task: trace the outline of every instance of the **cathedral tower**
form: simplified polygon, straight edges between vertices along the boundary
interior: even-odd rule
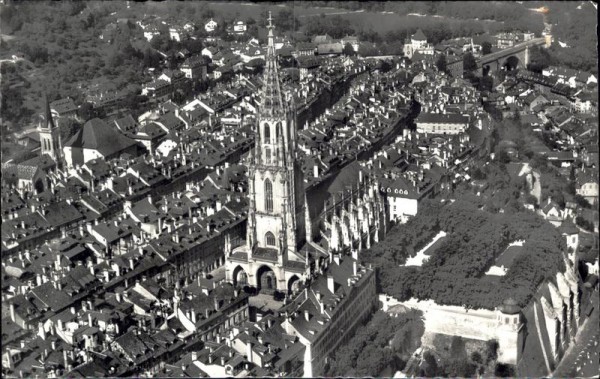
[[[59,127],[54,122],[47,97],[45,99],[45,112],[40,118],[38,129],[40,138],[41,150],[41,155],[47,154],[56,162],[58,167],[61,167],[63,153],[62,150],[62,144]]]
[[[249,178],[249,210],[246,245],[235,249],[228,259],[227,270],[228,279],[235,284],[246,284],[263,289],[286,292],[290,290],[290,285],[308,274],[308,257],[306,253],[301,253],[300,249],[305,241],[306,229],[306,207],[303,176],[296,155],[296,112],[292,95],[282,92],[275,49],[272,19],[269,15],[268,40],[261,98],[257,116],[255,148],[251,153],[248,166]]]

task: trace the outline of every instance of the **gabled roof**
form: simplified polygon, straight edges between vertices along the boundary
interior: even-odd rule
[[[578,234],[579,230],[575,225],[571,219],[568,219],[564,221],[563,222],[559,228],[561,234],[565,234],[569,235]]]
[[[79,109],[78,108],[74,103],[73,100],[69,98],[64,98],[66,99],[62,99],[54,101],[50,104],[50,108],[59,114]]]
[[[127,131],[133,129],[137,124],[137,123],[131,114],[127,114],[127,115],[114,121],[115,125],[122,131]]]
[[[425,35],[424,34],[421,29],[418,29],[416,33],[411,37],[412,40],[421,41],[427,41],[427,39]]]
[[[86,122],[82,128],[68,141],[65,144],[66,147],[78,148],[96,150],[106,157],[124,150],[136,144],[136,142],[120,133],[99,118],[95,118]]]

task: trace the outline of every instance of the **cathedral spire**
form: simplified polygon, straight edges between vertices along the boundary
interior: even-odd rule
[[[41,115],[40,120],[40,128],[45,128],[51,130],[53,130],[55,127],[48,98],[46,94],[44,95],[44,99],[45,105],[44,114]]]
[[[260,110],[261,114],[268,117],[283,114],[286,109],[282,94],[280,82],[278,74],[277,59],[274,41],[274,26],[272,23],[272,17],[270,12],[269,15],[269,24],[267,25],[268,33],[268,42],[265,63],[265,69],[263,81],[263,96]]]

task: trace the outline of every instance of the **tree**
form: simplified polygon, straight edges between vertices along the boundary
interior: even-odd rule
[[[514,366],[508,364],[504,364],[500,363],[496,365],[495,370],[495,376],[503,378],[506,377],[514,377],[516,372]]]
[[[447,62],[445,54],[440,54],[437,60],[436,61],[436,66],[440,72],[447,72]]]
[[[451,340],[451,346],[450,350],[452,358],[466,358],[467,353],[466,353],[464,340],[461,337],[457,336],[453,336]]]
[[[497,359],[498,356],[497,353],[499,345],[497,340],[489,340],[487,341],[486,342],[486,349],[487,353],[486,362],[488,362]]]
[[[577,193],[574,197],[574,199],[578,206],[582,207],[583,208],[591,208],[591,205],[587,199],[586,199],[582,196],[578,194]]]
[[[279,12],[275,18],[275,26],[284,32],[297,30],[300,24],[298,20],[295,16],[293,10],[285,8]]]
[[[586,230],[592,232],[594,231],[594,227],[593,223],[592,223],[583,217],[581,216],[577,216],[575,220],[576,224],[577,225]]]
[[[82,126],[81,124],[74,120],[67,118],[69,119],[60,120],[59,125],[60,133],[63,143],[65,142],[79,130]]]
[[[367,43],[363,43],[359,45],[359,52],[358,50],[359,55],[364,57],[371,56],[375,56],[379,54],[378,50],[376,49],[374,45]]]
[[[434,377],[440,375],[440,371],[435,357],[430,351],[426,351],[423,356],[424,360],[424,363],[422,369],[423,373],[424,374],[420,376],[430,377]]]
[[[353,47],[350,43],[346,43],[343,49],[343,54],[347,56],[351,56],[355,55],[355,52]]]
[[[481,78],[479,83],[480,89],[480,90],[485,91],[492,91],[494,82],[493,77],[486,75]]]
[[[160,64],[161,60],[161,56],[159,54],[147,47],[144,51],[143,53],[142,64],[144,68],[152,67],[154,68],[158,68]]]
[[[97,113],[93,106],[93,104],[88,102],[84,102],[79,108],[78,110],[78,114],[80,118],[84,121],[90,120],[91,119],[95,117],[97,117]]]
[[[471,360],[476,363],[481,364],[483,363],[483,359],[482,358],[481,353],[480,353],[476,351],[471,354]]]
[[[472,54],[468,52],[463,57],[463,70],[466,72],[470,73],[477,69],[477,64],[476,60]]]
[[[481,46],[482,46],[482,53],[483,55],[490,54],[492,49],[492,46],[490,42],[488,41],[484,41]]]
[[[530,62],[527,67],[532,72],[540,73],[546,68],[551,65],[556,64],[555,60],[550,54],[547,49],[543,48],[539,46],[534,46],[529,49],[530,53]]]

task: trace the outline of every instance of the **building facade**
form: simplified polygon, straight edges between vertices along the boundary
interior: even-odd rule
[[[422,113],[416,118],[417,132],[420,133],[443,134],[457,134],[464,133],[468,127],[469,123],[469,119],[468,116],[457,114],[427,113]]]
[[[403,49],[405,56],[411,59],[415,53],[419,53],[425,55],[434,55],[434,49],[433,45],[429,44],[426,37],[420,28],[415,34],[411,36],[410,40],[405,42]]]

